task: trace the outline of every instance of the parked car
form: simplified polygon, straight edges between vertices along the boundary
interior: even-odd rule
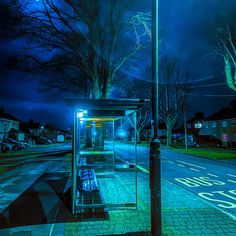
[[[33,137],[33,138],[36,144],[52,144],[52,141],[51,140],[46,138],[42,136],[38,137],[39,136],[37,136]]]
[[[23,149],[23,145],[19,143],[19,142],[15,140],[10,138],[5,138],[7,139],[3,139],[3,142],[11,145],[12,147],[11,151],[12,150],[19,150]]]
[[[66,140],[72,140],[72,135],[71,134],[67,134],[65,137]]]
[[[5,152],[12,150],[12,145],[8,143],[2,142],[0,142],[0,152],[4,153]]]
[[[22,141],[18,141],[14,139],[10,138],[7,139],[14,144],[16,144],[21,148],[19,149],[24,149],[28,144],[26,142]]]
[[[52,140],[49,139],[45,137],[40,137],[41,140],[43,144],[52,144],[53,143]]]
[[[222,146],[222,142],[214,136],[212,135],[199,135],[194,138],[194,142],[193,142],[195,147],[220,147]]]

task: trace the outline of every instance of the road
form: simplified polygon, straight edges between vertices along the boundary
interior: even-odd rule
[[[1,170],[0,181],[0,228],[18,226],[26,224],[37,224],[49,222],[55,222],[56,209],[60,208],[60,212],[64,212],[60,216],[59,222],[70,220],[70,216],[69,209],[62,197],[66,190],[66,180],[69,180],[68,176],[63,176],[63,171],[68,173],[71,159],[65,156],[71,151],[71,144],[66,144],[59,146],[49,146],[43,149],[39,149],[29,150],[25,156],[0,158],[0,166]],[[162,177],[194,193],[209,203],[212,204],[226,213],[236,216],[236,165],[201,158],[193,157],[189,155],[177,154],[172,152],[167,149],[163,149],[161,157],[162,161]],[[119,156],[129,163],[134,163],[134,149],[132,145],[127,144],[115,143],[115,149]],[[138,165],[148,172],[149,169],[149,149],[146,147],[138,147],[138,154],[137,159]],[[110,149],[112,145],[108,143],[106,149]],[[30,155],[36,151],[40,153]]]
[[[196,157],[189,155],[177,153],[174,153],[167,149],[162,149],[161,154],[161,159],[162,177],[196,194],[203,199],[226,213],[236,216],[236,165],[231,164],[219,161]],[[116,152],[129,162],[134,162],[134,149],[132,145],[126,144],[116,143]],[[137,159],[138,165],[147,170],[149,169],[149,149],[146,147],[138,147],[138,154]]]
[[[24,156],[14,157],[4,157],[0,158],[0,168],[1,172],[0,179],[0,228],[11,227],[29,224],[38,224],[53,221],[54,214],[56,207],[62,206],[60,197],[56,193],[60,194],[64,193],[65,185],[65,177],[63,172],[68,172],[71,161],[71,159],[66,157],[67,154],[71,152],[71,144],[67,144],[59,146],[50,145],[49,147],[35,149],[23,150]],[[36,155],[35,152],[39,152]]]

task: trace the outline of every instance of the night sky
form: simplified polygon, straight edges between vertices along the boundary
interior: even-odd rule
[[[202,111],[207,116],[221,108],[228,105],[230,100],[236,99],[234,92],[228,88],[225,82],[221,58],[214,53],[215,47],[215,38],[216,29],[223,26],[226,21],[236,34],[236,20],[232,16],[236,9],[236,0],[206,0],[202,1],[198,0],[159,0],[159,30],[163,40],[160,49],[160,55],[170,55],[180,59],[181,65],[191,71],[192,75],[191,87],[200,87],[192,89],[191,93],[197,96],[190,95],[189,99],[188,116],[192,116],[195,112]],[[0,106],[5,108],[5,110],[20,119],[24,121],[32,118],[43,123],[51,123],[63,128],[69,128],[72,122],[72,112],[66,105],[63,100],[64,94],[60,94],[55,91],[46,92],[41,90],[40,75],[36,76],[28,75],[14,71],[6,71],[0,70]],[[1,54],[0,63],[3,65],[7,57],[18,50],[24,45],[24,41],[19,41],[7,42],[1,39]],[[146,76],[144,68],[150,64],[150,53],[147,51],[145,55],[140,54],[136,59],[136,68],[140,68],[138,72],[134,73],[133,79],[142,79]],[[138,7],[147,11],[150,7],[146,0],[137,0]],[[204,96],[206,95],[233,95],[227,97],[222,96],[214,97]],[[203,85],[211,85],[213,84],[222,84],[217,86],[201,87]],[[145,65],[143,58],[147,58]],[[35,1],[40,7],[40,2]]]

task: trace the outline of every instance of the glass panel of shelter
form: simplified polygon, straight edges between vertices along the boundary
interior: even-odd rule
[[[136,111],[129,112],[129,117],[133,116],[133,125],[124,117],[89,117],[78,115],[80,111],[76,110],[75,115],[74,142],[72,168],[72,213],[77,214],[91,209],[128,208],[133,207],[137,208],[137,158],[136,135]],[[131,152],[131,144],[134,144]],[[133,191],[129,191],[131,186]]]

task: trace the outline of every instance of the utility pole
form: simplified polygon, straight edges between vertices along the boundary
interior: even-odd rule
[[[186,109],[185,107],[184,116],[184,126],[185,140],[185,147],[186,151],[188,148],[188,144],[187,141],[188,143],[187,134],[187,120],[186,113]]]
[[[160,142],[158,138],[158,0],[152,0],[152,132],[153,136],[150,145],[150,178],[151,212],[151,234],[154,236],[161,236],[162,234],[161,206],[161,163],[160,146]]]

